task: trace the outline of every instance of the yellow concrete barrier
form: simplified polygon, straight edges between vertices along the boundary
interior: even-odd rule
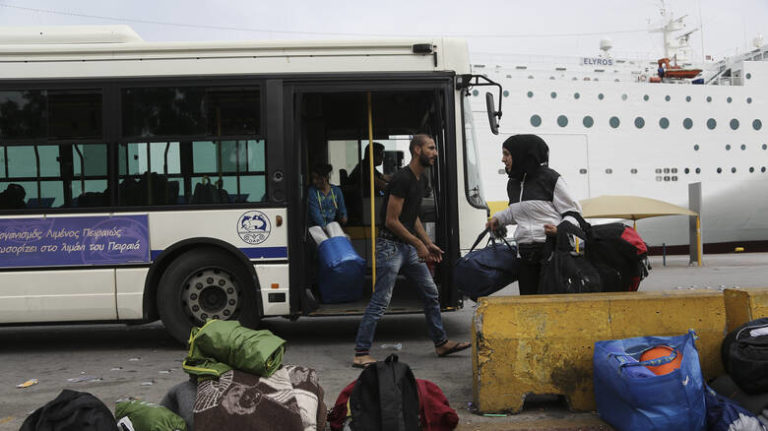
[[[724,289],[724,300],[727,313],[727,329],[729,332],[743,324],[756,319],[764,317],[768,317],[768,288],[752,288],[748,289]]]
[[[474,316],[472,337],[473,385],[473,402],[481,413],[518,413],[522,408],[528,394],[564,394],[571,411],[595,411],[592,362],[595,341],[640,336],[667,336],[684,334],[692,327],[699,337],[697,343],[705,379],[722,374],[720,347],[726,325],[726,314],[721,292],[693,291],[665,291],[661,292],[607,293],[568,295],[549,295],[481,298]]]

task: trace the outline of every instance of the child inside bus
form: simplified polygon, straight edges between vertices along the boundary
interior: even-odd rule
[[[318,163],[313,166],[311,171],[312,183],[308,190],[308,217],[310,233],[317,244],[330,237],[344,235],[338,223],[346,224],[348,217],[343,194],[338,186],[330,184],[330,174],[332,170],[332,165],[325,163]]]

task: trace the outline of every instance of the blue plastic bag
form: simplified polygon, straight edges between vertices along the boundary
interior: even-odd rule
[[[697,350],[694,343],[696,333],[691,330],[688,334],[670,337],[640,337],[616,340],[599,341],[595,343],[593,359],[595,399],[600,417],[618,430],[648,431],[655,430],[697,431],[706,429],[705,389]],[[649,375],[643,371],[625,372],[625,367],[642,367],[670,362],[675,358],[676,354],[650,361],[635,362],[625,359],[627,355],[637,360],[644,351],[659,345],[668,345],[682,354],[680,368],[663,375]]]
[[[335,303],[352,302],[358,300],[362,297],[365,278],[365,261],[357,254],[346,236],[336,236],[323,241],[318,247],[318,260],[319,264],[318,275],[318,286],[322,303]]]
[[[734,401],[717,393],[711,388],[707,386],[706,389],[707,427],[708,431],[765,431],[766,429],[755,415],[738,404]]]

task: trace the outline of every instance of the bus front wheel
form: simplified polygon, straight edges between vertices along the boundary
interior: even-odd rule
[[[189,251],[174,260],[166,269],[160,279],[157,296],[157,305],[159,314],[168,332],[182,344],[187,344],[192,326],[202,326],[208,319],[231,320],[239,320],[244,326],[251,327],[258,325],[258,306],[251,276],[247,269],[233,258],[220,251],[204,248]]]

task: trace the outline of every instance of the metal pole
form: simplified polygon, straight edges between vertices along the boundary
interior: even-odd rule
[[[374,157],[372,121],[372,96],[370,90],[367,94],[368,122],[369,142],[368,146],[369,170],[370,196],[370,215],[371,235],[372,275],[372,292],[375,291],[376,277],[376,248],[375,244],[376,240],[375,214],[375,205],[374,162]]]

